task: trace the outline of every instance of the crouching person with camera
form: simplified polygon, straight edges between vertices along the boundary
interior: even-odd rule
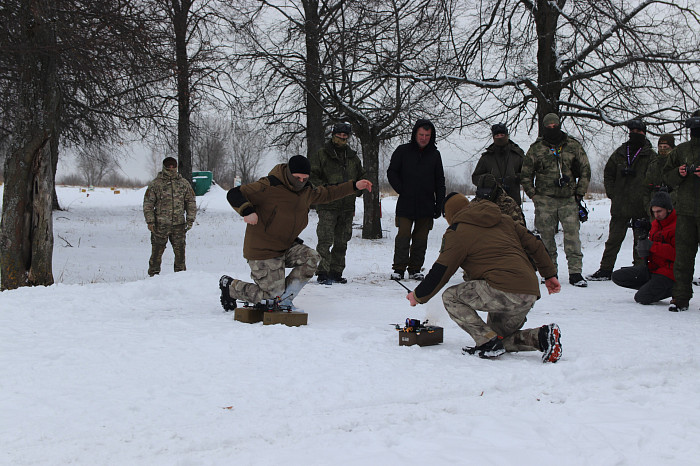
[[[578,141],[561,130],[559,116],[550,112],[543,119],[540,137],[531,145],[524,159],[521,175],[522,185],[527,195],[533,200],[535,208],[535,228],[541,237],[553,263],[557,267],[557,250],[555,238],[560,222],[564,235],[564,248],[568,264],[569,281],[572,286],[586,287],[588,282],[581,276],[583,256],[579,234],[580,223],[578,203],[587,191],[591,175],[590,165],[586,153]]]
[[[606,195],[611,201],[609,232],[599,269],[587,279],[594,281],[601,281],[610,280],[617,256],[632,220],[648,217],[648,211],[644,201],[648,198],[648,188],[645,180],[650,162],[658,156],[646,136],[646,124],[640,120],[632,120],[627,123],[630,138],[613,152],[604,168],[604,184]],[[636,234],[634,238],[633,265],[645,265],[645,261],[637,252],[638,239]]]
[[[636,253],[645,263],[631,267],[626,267],[612,272],[612,281],[619,286],[638,290],[634,297],[636,302],[647,305],[671,297],[674,280],[673,268],[676,255],[676,213],[673,209],[671,198],[669,194],[663,191],[659,191],[653,197],[650,204],[650,210],[654,218],[647,238],[640,238],[637,243]]]
[[[495,358],[506,352],[529,351],[542,351],[542,362],[556,362],[561,356],[560,328],[555,323],[536,328],[523,329],[527,315],[540,296],[538,281],[528,254],[542,276],[549,293],[558,293],[561,287],[555,274],[556,270],[541,240],[507,215],[502,214],[497,205],[489,201],[470,202],[462,194],[452,193],[445,199],[444,216],[450,225],[443,236],[440,255],[428,274],[415,289],[406,296],[411,306],[428,302],[447,283],[458,268],[463,268],[465,282],[449,287],[442,295],[444,306],[451,318],[475,340],[475,346],[463,348],[463,352],[485,358]],[[487,322],[482,320],[477,311],[488,312]]]

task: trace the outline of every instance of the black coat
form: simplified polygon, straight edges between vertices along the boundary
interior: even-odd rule
[[[488,173],[493,174],[496,179],[503,187],[504,191],[520,205],[522,204],[520,192],[520,177],[524,156],[524,152],[517,144],[509,140],[506,146],[500,147],[495,144],[491,144],[482,155],[476,166],[472,175],[472,181],[475,186],[478,186],[481,176]]]
[[[390,164],[387,172],[388,180],[392,187],[399,195],[396,207],[396,216],[414,219],[436,217],[440,215],[445,196],[445,180],[441,156],[435,144],[435,131],[433,127],[430,143],[425,148],[421,150],[415,140],[415,136],[418,128],[418,123],[413,131],[411,142],[399,146],[392,155]]]

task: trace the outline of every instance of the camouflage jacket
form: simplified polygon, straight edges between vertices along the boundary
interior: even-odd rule
[[[502,214],[509,216],[516,222],[527,228],[523,212],[521,208],[512,197],[505,193],[503,189],[499,187],[497,196],[490,202],[495,203],[499,208]],[[486,200],[486,199],[476,197],[470,202],[478,202]]]
[[[555,146],[540,137],[531,145],[524,159],[521,175],[521,182],[527,195],[531,198],[535,195],[543,195],[560,198],[572,197],[576,195],[583,197],[587,191],[591,175],[590,165],[586,154],[580,143],[575,139],[567,135],[562,145]],[[563,174],[570,180],[562,186],[557,185]]]
[[[664,180],[668,185],[677,190],[677,198],[674,207],[678,215],[683,215],[700,217],[700,185],[700,177],[692,174],[681,177],[679,173],[679,167],[685,164],[690,165],[700,166],[700,138],[692,138],[688,141],[678,145],[669,155],[664,170]]]
[[[645,182],[649,165],[657,155],[647,138],[642,148],[635,152],[629,151],[627,143],[621,145],[610,157],[604,168],[604,185],[607,197],[611,199],[611,215],[633,218],[640,218],[648,215],[649,189]]]
[[[315,187],[330,185],[335,185],[352,180],[356,181],[365,178],[365,173],[356,152],[348,147],[338,151],[330,140],[320,150],[310,156],[309,161],[311,165],[310,182]],[[325,204],[316,205],[316,210],[338,210],[351,212],[355,210],[355,197],[350,196]],[[357,197],[362,196],[362,191],[358,191]]]
[[[190,184],[178,173],[171,174],[164,168],[149,185],[144,196],[143,207],[144,216],[147,224],[152,225],[181,225],[186,223],[191,227],[195,221],[196,213],[196,204],[194,192]]]

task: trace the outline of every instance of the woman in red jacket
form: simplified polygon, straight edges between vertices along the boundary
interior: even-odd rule
[[[647,264],[619,269],[612,274],[612,281],[620,286],[639,290],[634,296],[635,301],[641,304],[650,304],[671,297],[674,280],[673,269],[676,252],[675,247],[676,213],[673,208],[670,196],[667,192],[659,191],[654,196],[650,204],[650,209],[654,217],[648,239],[639,241],[637,247],[637,251],[640,256],[647,259]]]

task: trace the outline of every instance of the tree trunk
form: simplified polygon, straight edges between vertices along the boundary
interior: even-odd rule
[[[322,148],[324,143],[323,108],[320,102],[322,76],[319,47],[320,41],[320,29],[319,4],[318,0],[304,0],[303,4],[305,11],[305,35],[307,55],[305,65],[305,80],[306,88],[305,92],[307,124],[306,128],[307,146],[307,157]]]
[[[55,132],[57,137],[52,138],[50,143],[50,147],[52,162],[51,161],[52,167],[53,186],[52,193],[52,211],[58,211],[62,210],[59,203],[56,191],[55,185],[59,151],[58,148],[58,136],[60,133],[60,129]]]
[[[363,228],[362,239],[382,239],[381,211],[378,170],[379,170],[379,156],[380,140],[375,129],[360,128],[356,133],[360,141],[362,148],[364,169],[367,175],[367,179],[372,182],[373,188],[371,193],[365,193],[363,197],[364,209]]]
[[[177,76],[178,126],[178,171],[185,179],[191,182],[192,178],[192,162],[190,120],[190,65],[187,50],[187,28],[189,11],[192,4],[192,0],[183,0],[179,2],[173,0],[174,10],[173,23],[175,38],[175,48]]]
[[[549,113],[559,113],[559,100],[562,88],[562,74],[557,64],[556,31],[559,15],[558,7],[549,0],[538,0],[534,15],[538,39],[537,61],[538,65],[538,88],[546,99],[537,99],[537,111],[540,131],[541,130],[543,117]],[[562,6],[565,1],[559,0]]]
[[[0,235],[0,289],[14,289],[21,286],[53,284],[52,265],[53,240],[52,219],[52,199],[54,187],[51,148],[52,142],[56,137],[59,107],[56,55],[50,51],[55,50],[56,42],[55,25],[51,22],[55,16],[52,10],[55,6],[51,0],[27,0],[18,14],[22,28],[22,41],[24,50],[16,55],[20,73],[17,94],[17,119],[14,136],[5,165],[5,184],[2,209],[2,231]]]

